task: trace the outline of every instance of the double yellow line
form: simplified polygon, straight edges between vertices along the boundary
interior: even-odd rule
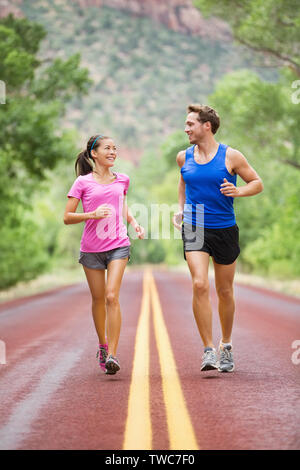
[[[149,341],[150,314],[152,305],[154,328],[159,357],[162,379],[163,394],[166,411],[168,431],[171,450],[195,450],[199,449],[194,431],[181,387],[176,365],[163,315],[157,290],[153,276],[150,270],[145,270],[143,284],[143,294],[141,310],[137,328],[131,385],[129,394],[128,411],[123,448],[129,450],[137,449],[152,450],[152,432],[150,402],[150,364]]]

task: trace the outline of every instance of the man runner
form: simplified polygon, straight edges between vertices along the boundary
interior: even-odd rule
[[[236,223],[233,206],[234,198],[256,195],[263,190],[262,181],[241,152],[216,141],[214,136],[220,125],[220,120],[216,111],[209,106],[197,104],[193,104],[188,107],[188,113],[185,125],[185,131],[192,145],[186,150],[178,153],[176,160],[181,172],[178,190],[179,202],[179,212],[173,216],[173,224],[182,231],[184,254],[192,277],[193,289],[193,312],[204,347],[201,371],[217,369],[221,372],[232,372],[234,368],[232,337],[231,339],[235,307],[233,284],[237,258],[240,252],[239,243],[239,229]],[[212,338],[212,309],[209,298],[208,268],[210,256],[213,260],[220,321],[222,332],[222,338],[219,345],[219,359]],[[245,181],[246,185],[236,188],[237,174]]]

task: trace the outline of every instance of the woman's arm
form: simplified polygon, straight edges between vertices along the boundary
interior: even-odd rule
[[[137,225],[139,225],[135,218],[133,216],[127,204],[127,199],[124,195],[123,208],[123,217],[126,221],[129,224],[133,226],[134,229]]]
[[[111,209],[106,205],[100,205],[95,211],[83,213],[76,213],[77,208],[79,203],[79,199],[72,197],[70,197],[67,202],[63,220],[65,225],[79,223],[85,221],[89,219],[99,219],[107,217],[111,215]]]
[[[127,222],[127,223],[131,225],[138,234],[138,236],[140,239],[144,238],[145,231],[143,227],[139,225],[135,218],[133,217],[132,213],[127,204],[127,199],[128,198],[124,197],[123,206],[123,217]]]

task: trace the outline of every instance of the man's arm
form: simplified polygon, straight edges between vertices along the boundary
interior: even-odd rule
[[[181,174],[180,173],[180,177],[178,187],[178,198],[179,210],[182,211],[184,210],[185,198],[185,183]],[[182,151],[177,154],[176,161],[180,169],[181,169],[185,162],[185,151]]]
[[[179,210],[182,211],[184,210],[185,198],[186,200],[185,191],[185,183],[181,174],[180,177],[178,187],[178,200]]]
[[[181,174],[180,173],[180,177],[178,187],[178,198],[179,212],[175,214],[174,215],[172,221],[174,226],[180,230],[183,217],[183,213],[186,196],[185,198],[185,183]],[[185,151],[182,151],[177,154],[176,161],[180,169],[184,165],[185,161]]]
[[[241,187],[237,187],[230,183],[224,177],[224,182],[221,186],[220,190],[225,196],[236,197],[242,197],[251,196],[259,193],[263,191],[263,184],[261,179],[255,170],[251,166],[246,159],[242,153],[237,150],[228,147],[227,154],[228,159],[231,169],[245,181],[246,185]]]

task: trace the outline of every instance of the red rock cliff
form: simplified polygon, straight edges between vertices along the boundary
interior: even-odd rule
[[[205,37],[218,40],[230,40],[231,36],[229,26],[221,20],[214,18],[208,19],[204,19],[199,10],[193,6],[192,0],[75,0],[83,9],[92,6],[100,8],[105,6],[129,12],[134,15],[142,17],[149,17],[155,21],[163,24],[170,29],[178,32]],[[20,9],[23,0],[0,0],[0,17],[12,13],[18,16],[22,16]]]

